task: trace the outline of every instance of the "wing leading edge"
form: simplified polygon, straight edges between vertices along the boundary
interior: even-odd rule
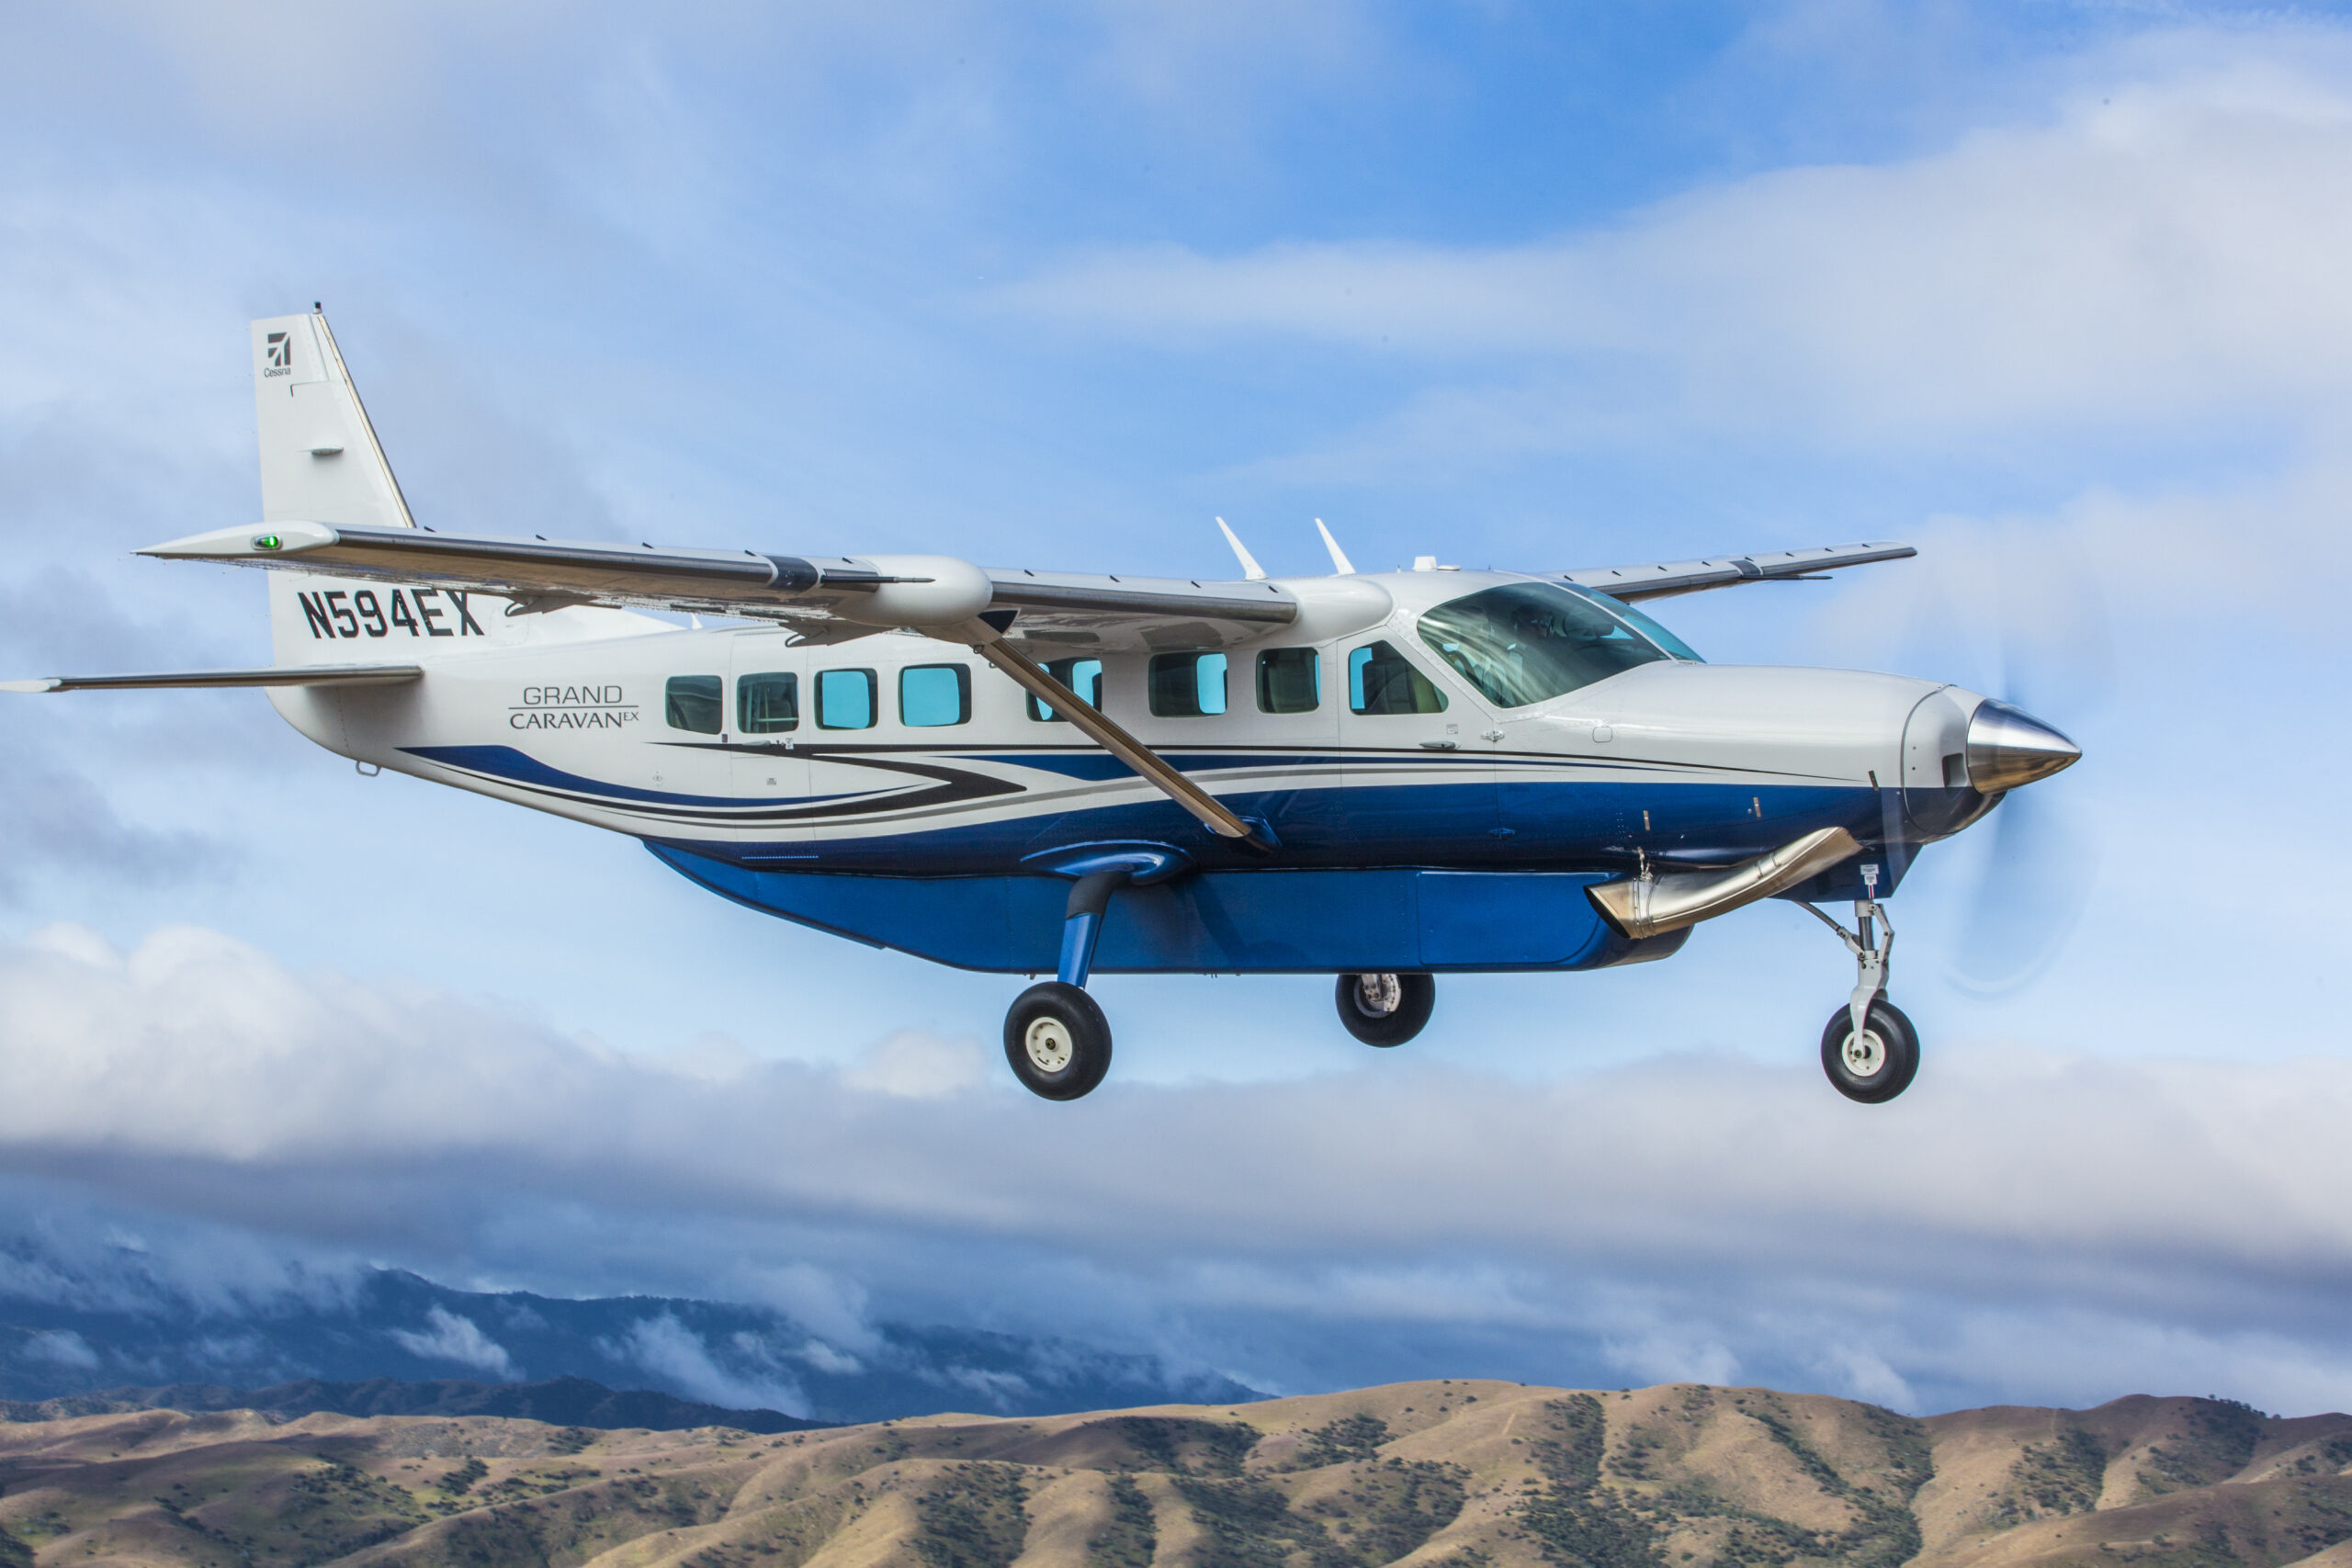
[[[1762,581],[1804,581],[1821,571],[1914,557],[1918,552],[1912,547],[1889,540],[1793,550],[1652,564],[1576,570],[1560,574],[1567,581],[1630,602]]]
[[[741,550],[668,549],[390,528],[290,523],[213,532],[149,547],[141,554],[167,558],[192,558],[345,577],[457,584],[510,599],[514,615],[588,604],[775,620],[828,641],[899,626],[945,630],[1009,611],[1021,616],[1022,631],[1089,633],[1104,643],[1133,637],[1139,646],[1213,646],[1243,639],[1297,618],[1298,602],[1288,590],[1266,581],[1227,582],[987,570],[947,556],[808,558]]]
[[[510,615],[587,604],[766,619],[796,626],[814,640],[838,641],[899,626],[948,632],[982,618],[1000,627],[1020,618],[1015,637],[1111,646],[1212,647],[1243,640],[1297,619],[1300,603],[1288,588],[1272,581],[1215,581],[984,570],[947,556],[802,557],[742,550],[678,549],[299,522],[217,531],[149,547],[142,554],[362,578],[457,584],[509,599]],[[1871,542],[1673,562],[1569,570],[1561,578],[1632,602],[1754,582],[1809,580],[1826,570],[1915,556],[1912,546]]]

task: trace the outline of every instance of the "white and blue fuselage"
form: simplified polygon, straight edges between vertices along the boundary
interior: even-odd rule
[[[1705,664],[1639,612],[1551,578],[1425,570],[1278,581],[1300,607],[1291,625],[1216,649],[1126,650],[1032,643],[1030,653],[1133,736],[1265,833],[1257,846],[1220,838],[968,648],[910,633],[816,645],[760,625],[687,630],[631,611],[578,607],[517,616],[489,594],[272,576],[280,664],[416,658],[424,677],[401,685],[278,688],[271,695],[286,718],[320,745],[355,759],[638,837],[672,867],[727,897],[831,932],[967,968],[1052,973],[1070,869],[1108,852],[1144,860],[1104,918],[1095,969],[1207,973],[1579,969],[1666,955],[1684,932],[1633,941],[1599,918],[1583,889],[1637,871],[1732,866],[1823,828],[1845,828],[1867,853],[1785,892],[1810,899],[1860,897],[1865,862],[1889,892],[1917,846],[1965,827],[1989,805],[1964,774],[1967,724],[1981,698],[1952,686],[1879,673]],[[1521,645],[1548,626],[1577,641],[1546,670]],[[1450,608],[1484,598],[1501,606],[1467,621]]]

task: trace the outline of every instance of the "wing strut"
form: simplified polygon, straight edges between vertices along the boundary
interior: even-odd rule
[[[1039,701],[1069,719],[1074,726],[1156,786],[1217,835],[1263,852],[1272,848],[1261,830],[1246,821],[1082,699],[1032,660],[1001,639],[973,643],[974,650],[1017,682]]]

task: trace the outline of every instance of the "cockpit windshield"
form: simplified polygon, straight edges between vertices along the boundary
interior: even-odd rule
[[[1502,707],[1519,707],[1565,694],[1640,664],[1668,660],[1698,660],[1698,655],[1647,617],[1613,599],[1571,585],[1528,581],[1494,587],[1442,604],[1421,615],[1418,628],[1424,642],[1492,702]]]

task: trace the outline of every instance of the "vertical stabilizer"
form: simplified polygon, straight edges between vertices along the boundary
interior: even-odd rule
[[[412,527],[415,525],[323,316],[313,312],[256,321],[251,326],[264,523],[297,522]],[[368,645],[370,628],[387,624],[381,613],[363,624],[353,596],[373,585],[277,570],[267,574],[274,663],[327,663],[351,657],[346,641]],[[313,739],[336,750],[321,727],[338,711],[333,694],[296,689],[270,694],[274,706]],[[368,604],[390,603],[371,591]]]
[[[300,521],[387,526],[415,526],[323,316],[314,312],[257,321],[251,324],[265,523]]]

